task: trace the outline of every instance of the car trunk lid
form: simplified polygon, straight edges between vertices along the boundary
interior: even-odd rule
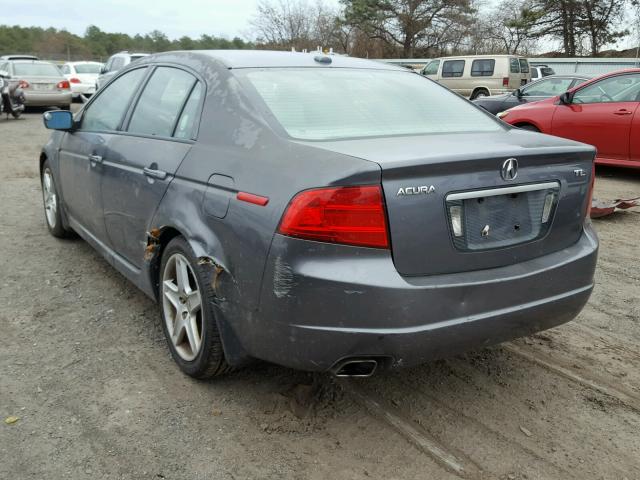
[[[443,134],[310,143],[315,146],[379,163],[388,215],[393,257],[396,268],[403,275],[443,274],[498,267],[521,262],[563,249],[576,242],[582,232],[593,160],[595,152],[590,146],[529,132],[513,130],[492,134]],[[504,180],[501,171],[506,161],[513,158],[517,163],[517,176]],[[452,215],[458,208],[464,235],[456,237]],[[546,207],[548,216],[546,223],[541,220]]]

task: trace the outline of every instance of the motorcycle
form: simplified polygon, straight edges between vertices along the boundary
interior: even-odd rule
[[[4,71],[0,71],[0,113],[6,113],[7,117],[11,114],[14,118],[18,119],[25,109],[24,102],[25,104],[25,98],[24,93],[18,84],[11,85],[8,79],[8,75]]]

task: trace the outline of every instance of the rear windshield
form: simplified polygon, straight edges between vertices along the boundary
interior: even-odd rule
[[[520,59],[519,60],[521,73],[529,73],[529,65],[527,60],[522,58]]]
[[[14,63],[13,67],[15,76],[61,76],[61,72],[55,65],[46,63]]]
[[[246,76],[277,120],[291,137],[306,140],[324,140],[396,135],[409,135],[435,133],[500,131],[502,127],[494,120],[456,94],[419,75],[407,72],[359,69],[328,69],[308,68],[304,69],[277,69],[249,70]]]
[[[75,68],[76,73],[81,74],[95,74],[100,73],[102,65],[100,64],[77,64],[76,63]]]

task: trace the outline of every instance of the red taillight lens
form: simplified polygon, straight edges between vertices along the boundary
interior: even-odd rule
[[[502,83],[503,87],[508,87],[509,85],[509,77],[503,77]]]
[[[20,80],[18,83],[19,88],[26,89],[30,87],[30,85],[27,81],[23,80]]]
[[[68,80],[64,80],[60,82],[56,85],[57,90],[58,89],[70,89],[70,84]]]
[[[596,172],[595,167],[595,163],[594,161],[592,168],[591,178],[590,183],[587,201],[587,206],[585,219],[590,217],[592,203],[593,193],[595,182],[595,176]]]
[[[77,77],[73,77],[69,79],[69,82],[75,84],[79,84],[81,83],[80,79],[76,78]]]
[[[313,189],[301,192],[292,199],[284,214],[279,227],[278,232],[284,235],[311,240],[379,248],[389,248],[389,243],[385,210],[381,186],[361,186]]]

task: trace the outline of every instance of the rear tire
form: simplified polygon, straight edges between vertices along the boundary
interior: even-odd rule
[[[212,305],[214,295],[210,286],[214,281],[215,270],[208,265],[199,264],[191,247],[183,237],[179,236],[171,240],[163,252],[159,280],[159,299],[163,329],[172,357],[184,373],[195,378],[204,379],[222,375],[232,370],[226,361]]]
[[[518,126],[520,129],[529,131],[538,132],[539,134],[540,130],[538,128],[533,125],[529,124],[526,124]]]

